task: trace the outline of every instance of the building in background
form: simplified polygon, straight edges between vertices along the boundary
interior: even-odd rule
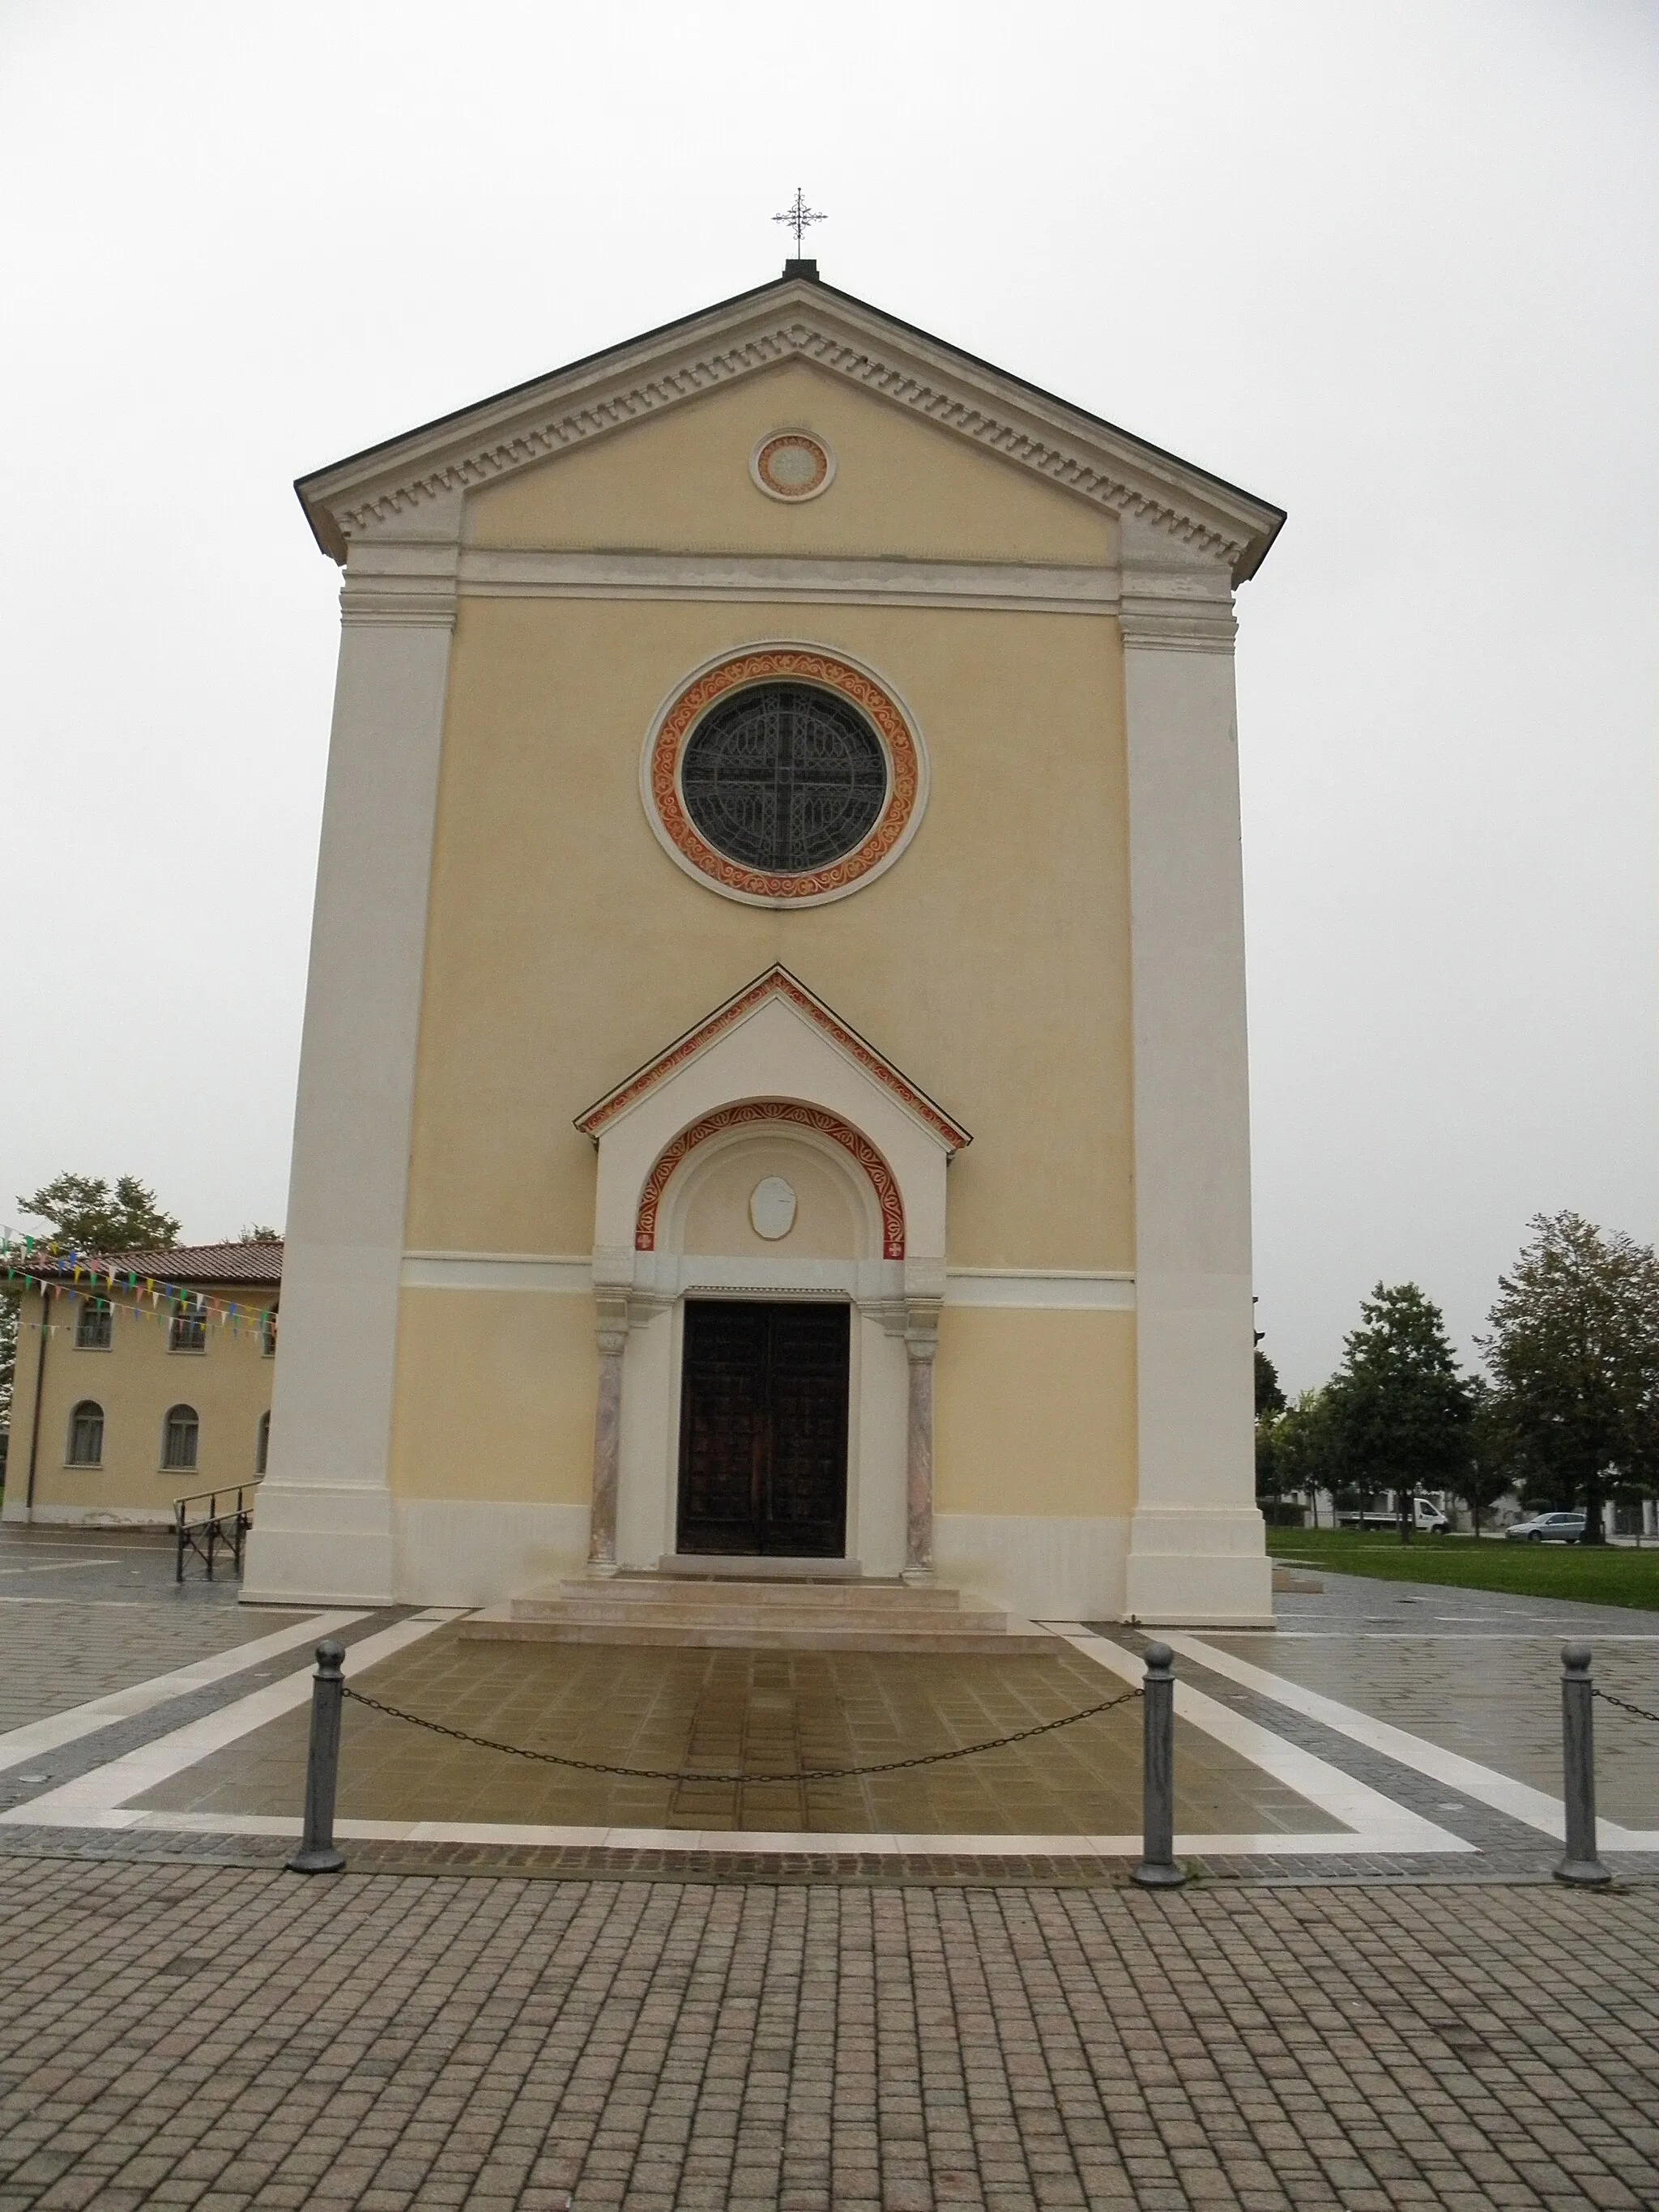
[[[681,1574],[704,1565],[953,1583],[1029,1616],[1224,1623],[1270,1620],[1269,1573],[1254,1494],[1249,1184],[1232,605],[1284,520],[1271,504],[832,287],[804,259],[772,283],[320,471],[298,487],[319,546],[344,568],[342,636],[296,1119],[276,1437],[245,1589],[255,1600],[475,1603],[509,1597],[556,1575]]]
[[[20,1335],[3,1509],[3,1521],[107,1526],[168,1524],[175,1497],[252,1482],[263,1474],[267,1455],[283,1244],[240,1243],[65,1259],[31,1255],[21,1300]]]

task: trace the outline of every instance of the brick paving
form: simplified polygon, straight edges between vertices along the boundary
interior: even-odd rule
[[[1650,2208],[1659,2203],[1659,1890],[1588,1896],[1550,1889],[1209,1888],[1170,1895],[1026,1886],[957,1889],[344,1877],[313,1881],[250,1869],[0,1861],[0,2212],[32,2208],[447,2207],[671,2212],[671,2208],[915,2212],[938,2207],[1047,2208]]]

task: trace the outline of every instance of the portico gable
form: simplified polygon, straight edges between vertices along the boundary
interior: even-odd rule
[[[653,1565],[668,1516],[675,1449],[679,1310],[685,1297],[841,1299],[854,1307],[862,1346],[854,1358],[853,1437],[865,1440],[863,1480],[854,1468],[854,1521],[862,1492],[871,1526],[879,1521],[903,1553],[886,1564],[916,1578],[932,1571],[932,1364],[945,1284],[947,1165],[969,1133],[787,969],[775,965],[576,1118],[599,1149],[592,1274],[600,1358],[590,1567],[602,1575],[623,1564]],[[755,1205],[763,1188],[784,1194],[780,1224],[765,1224]],[[817,1216],[797,1207],[796,1182],[828,1186]],[[719,1175],[726,1200],[696,1207],[695,1193]],[[888,1373],[901,1343],[908,1380]]]

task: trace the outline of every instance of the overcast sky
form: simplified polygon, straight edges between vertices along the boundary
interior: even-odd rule
[[[1290,524],[1242,603],[1239,672],[1250,957],[1259,1318],[1290,1384],[1322,1380],[1374,1279],[1418,1279],[1467,1346],[1533,1212],[1570,1206],[1650,1241],[1659,1231],[1656,1034],[1659,12],[1650,0],[1276,0],[698,5],[254,0],[0,0],[1,823],[6,890],[0,1209],[63,1168],[150,1180],[195,1240],[282,1218],[337,626],[337,572],[315,551],[289,487],[299,472],[777,273],[784,240],[769,218],[799,184],[830,218],[812,236],[825,276],[1289,507]]]

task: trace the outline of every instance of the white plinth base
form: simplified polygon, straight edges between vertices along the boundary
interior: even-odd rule
[[[1132,1519],[1122,1618],[1148,1626],[1273,1626],[1271,1563],[1265,1552],[1264,1523],[1254,1505],[1242,1508],[1203,1507],[1141,1509]]]
[[[487,1606],[547,1582],[586,1575],[589,1517],[586,1507],[511,1501],[402,1499],[362,1487],[266,1484],[259,1492],[243,1595],[256,1603]],[[1091,1518],[938,1514],[935,1522],[936,1570],[942,1581],[1028,1620],[1127,1620],[1157,1626],[1271,1626],[1271,1575],[1259,1512],[1249,1509],[1166,1509]],[[810,1563],[832,1576],[842,1562]]]
[[[317,1486],[267,1486],[260,1492],[242,1597],[246,1602],[389,1604],[474,1606],[492,1604],[541,1583],[585,1572],[590,1517],[586,1507],[513,1501],[471,1501],[394,1498],[384,1492]]]
[[[1088,1517],[973,1515],[942,1511],[934,1517],[934,1566],[939,1580],[1028,1620],[1117,1620],[1121,1614],[1129,1522],[1121,1516]]]
[[[497,1602],[546,1582],[586,1577],[591,1518],[586,1506],[514,1501],[484,1502],[402,1498],[393,1501],[398,1601],[425,1605],[480,1606]]]
[[[359,1486],[279,1484],[268,1480],[259,1491],[246,1557],[242,1602],[382,1606],[394,1601],[394,1553],[391,1497],[383,1490]]]

